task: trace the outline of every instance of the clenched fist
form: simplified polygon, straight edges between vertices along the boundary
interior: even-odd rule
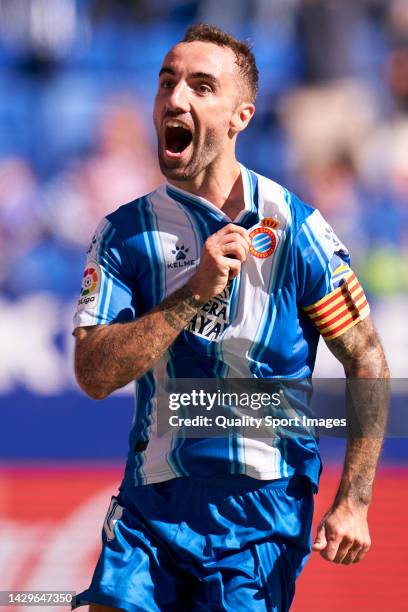
[[[196,272],[187,284],[200,301],[206,302],[223,291],[229,281],[235,277],[240,273],[242,263],[246,260],[249,251],[250,241],[246,230],[241,227],[234,224],[229,224],[209,237],[204,244],[201,254],[200,263]]]

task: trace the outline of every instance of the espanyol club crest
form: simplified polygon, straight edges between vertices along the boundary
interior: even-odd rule
[[[268,257],[274,253],[277,245],[277,237],[272,228],[278,227],[278,222],[270,216],[261,220],[260,225],[251,231],[249,235],[251,242],[250,248],[249,249],[251,254],[258,258],[263,259]]]

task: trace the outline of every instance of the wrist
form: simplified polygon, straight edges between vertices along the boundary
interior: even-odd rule
[[[372,496],[372,483],[357,482],[352,480],[348,482],[341,482],[334,501],[334,505],[344,507],[362,510],[366,509],[367,511],[371,502]]]
[[[200,286],[199,281],[193,276],[186,284],[185,286],[198,309],[200,307],[210,300],[212,296],[207,296]]]

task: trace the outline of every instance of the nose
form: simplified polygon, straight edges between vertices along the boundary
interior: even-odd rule
[[[167,107],[169,111],[180,114],[188,112],[190,108],[188,90],[187,84],[183,82],[179,82],[170,90],[167,99]]]

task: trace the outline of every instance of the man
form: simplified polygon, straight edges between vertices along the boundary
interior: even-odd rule
[[[157,365],[164,355],[168,378],[306,378],[312,376],[319,331],[350,377],[386,377],[387,367],[363,291],[349,267],[349,254],[319,213],[275,183],[239,165],[235,156],[236,138],[253,117],[259,73],[249,47],[212,26],[191,26],[182,42],[171,49],[163,61],[154,109],[160,167],[168,182],[150,194],[118,209],[101,223],[91,244],[75,323],[77,380],[84,391],[97,400],[136,379],[136,408],[125,475],[118,497],[113,497],[103,528],[103,549],[90,588],[78,597],[77,604],[90,603],[93,612],[118,608],[131,611],[229,610],[289,610],[295,581],[309,554],[313,498],[321,468],[316,442],[312,436],[262,440],[230,434],[222,438],[194,438],[157,435]],[[367,513],[381,439],[350,438],[337,497],[320,524],[313,548],[328,560],[347,564],[361,561],[370,546]],[[382,411],[379,400],[371,398],[370,410]]]

